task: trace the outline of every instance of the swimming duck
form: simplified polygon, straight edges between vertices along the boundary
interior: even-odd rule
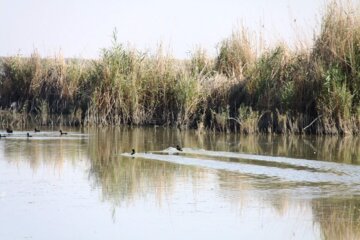
[[[13,133],[13,130],[9,128],[6,128],[6,132],[9,133]]]
[[[176,149],[179,151],[183,151],[181,147],[178,145],[176,145]]]
[[[131,155],[134,155],[135,153],[135,149],[132,149]]]
[[[34,130],[35,134],[36,132],[40,132],[40,129],[35,128]]]
[[[0,134],[0,138],[3,138],[1,137],[5,138],[7,136],[3,135]]]
[[[66,135],[67,133],[68,132],[63,132],[60,128],[59,133],[60,131],[60,135]]]
[[[27,137],[33,137],[28,133],[27,133]]]

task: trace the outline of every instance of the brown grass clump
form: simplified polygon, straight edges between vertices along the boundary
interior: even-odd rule
[[[140,52],[135,49],[127,48],[117,41],[115,31],[112,46],[103,50],[99,59],[91,61],[64,59],[61,55],[51,58],[43,59],[35,52],[28,58],[17,56],[1,59],[0,68],[0,108],[16,110],[24,116],[31,115],[31,119],[40,120],[42,124],[62,124],[66,120],[69,124],[73,123],[111,125],[130,124],[139,125],[172,125],[181,128],[195,128],[228,131],[280,133],[294,132],[301,133],[334,134],[360,133],[360,10],[350,4],[346,5],[340,1],[333,1],[327,5],[323,15],[320,32],[314,37],[314,44],[312,48],[299,47],[293,50],[281,42],[272,47],[259,48],[261,41],[245,27],[233,32],[231,36],[220,43],[217,56],[209,57],[203,48],[196,49],[188,60],[177,60],[163,50],[161,45],[155,53]]]

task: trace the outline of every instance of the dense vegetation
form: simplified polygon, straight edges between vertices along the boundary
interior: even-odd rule
[[[314,44],[310,49],[290,50],[286,45],[281,43],[271,48],[260,49],[256,48],[258,44],[245,28],[233,33],[229,38],[220,43],[218,54],[215,58],[208,57],[205,50],[197,49],[189,60],[176,60],[160,48],[155,54],[141,52],[123,47],[117,40],[114,34],[112,47],[102,50],[101,57],[97,60],[62,59],[62,57],[42,58],[35,52],[28,58],[18,56],[3,58],[0,64],[0,110],[0,120],[3,125],[20,125],[30,121],[39,124],[79,124],[112,125],[128,124],[139,125],[169,125],[185,128],[207,129],[248,133],[256,132],[337,134],[351,133],[358,134],[360,130],[360,9],[344,7],[338,2],[333,2],[327,6],[322,19],[320,31],[314,38]]]

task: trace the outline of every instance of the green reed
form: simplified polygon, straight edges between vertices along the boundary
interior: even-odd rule
[[[265,132],[284,133],[288,132],[301,133],[334,134],[360,133],[360,10],[349,4],[345,5],[340,1],[333,1],[327,5],[324,12],[319,33],[314,38],[314,44],[310,49],[292,50],[282,42],[272,47],[265,47],[260,37],[250,33],[245,27],[233,32],[230,37],[220,42],[217,57],[209,57],[204,49],[196,49],[187,60],[177,60],[160,46],[155,53],[138,51],[124,46],[118,42],[114,31],[112,46],[103,49],[99,59],[91,60],[65,59],[61,56],[50,58],[41,58],[36,52],[27,58],[18,56],[2,58],[0,65],[0,105],[2,109],[11,109],[25,117],[31,115],[35,122],[42,124],[78,124],[111,125],[129,124],[134,125],[170,125],[186,128],[210,129],[224,131],[239,131],[244,133]],[[10,124],[16,122],[17,115],[10,116],[2,112],[0,117],[3,123]]]

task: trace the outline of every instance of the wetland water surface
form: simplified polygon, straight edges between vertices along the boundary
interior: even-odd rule
[[[154,128],[112,128],[108,129],[68,129],[69,135],[59,136],[58,132],[47,131],[35,134],[30,138],[26,137],[26,131],[16,131],[10,136],[0,139],[0,239],[360,239],[360,138],[286,136],[241,136],[234,134],[197,134],[191,131],[180,132],[172,129]],[[183,151],[179,152],[172,146],[183,145]],[[130,155],[132,147],[136,149],[136,155]]]

